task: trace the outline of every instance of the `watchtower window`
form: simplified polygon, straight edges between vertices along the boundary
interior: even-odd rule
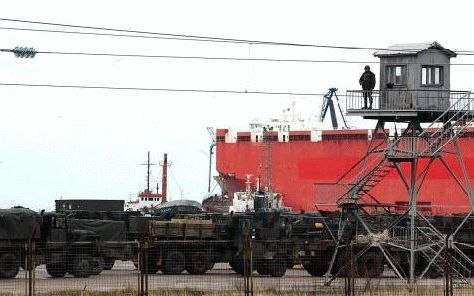
[[[443,67],[441,66],[422,66],[422,75],[421,84],[429,86],[430,85],[442,85],[443,83]]]
[[[404,65],[389,65],[391,66],[386,66],[386,71],[387,83],[399,86],[402,86],[406,84],[406,66]]]

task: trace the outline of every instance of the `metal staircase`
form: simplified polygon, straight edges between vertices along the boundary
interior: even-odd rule
[[[450,255],[450,257],[445,256],[447,250],[443,246],[436,245],[425,248],[419,252],[420,254],[427,263],[431,262],[430,268],[426,273],[428,276],[433,278],[441,276],[445,274],[445,272],[450,272],[453,280],[455,284],[460,285],[468,285],[469,283],[468,279],[472,275],[470,263],[461,256],[456,253]]]
[[[406,159],[420,157],[433,157],[440,153],[444,147],[452,142],[464,133],[467,127],[474,122],[474,98],[471,93],[467,93],[458,99],[446,110],[440,115],[422,132],[415,136],[403,136],[393,141],[389,146],[387,152],[387,157],[391,159]],[[440,127],[436,127],[440,122],[444,123]]]
[[[384,178],[395,166],[387,162],[384,154],[379,154],[376,156],[369,159],[370,156],[375,154],[367,154],[345,174],[346,178],[352,170],[357,172],[349,181],[343,182],[344,177],[340,179],[335,183],[337,184],[346,186],[346,189],[338,197],[337,202],[340,202],[345,199],[357,200],[370,191],[374,187],[381,182]]]
[[[446,255],[446,250],[445,237],[440,233],[431,227],[425,226],[418,226],[415,229],[418,252],[419,256],[423,259],[424,264],[417,265],[423,269],[418,270],[419,274],[419,278],[423,278],[426,274],[428,277],[435,278],[444,275],[448,270],[448,269],[455,284],[460,285],[465,285],[470,282],[466,279],[472,276],[473,267],[461,254],[452,252],[449,258]],[[397,226],[391,229],[391,236],[394,242],[407,248],[410,243],[410,238],[409,229],[405,227]]]
[[[380,161],[364,176],[362,178],[358,177],[359,180],[355,183],[349,192],[349,197],[352,199],[358,199],[365,195],[385,178],[395,167],[392,163],[388,162],[384,158]]]
[[[465,94],[467,95],[461,97],[455,102],[444,112],[423,132],[418,137],[422,138],[429,133],[435,122],[443,122],[445,123],[430,135],[430,144],[419,152],[419,156],[434,156],[444,148],[448,144],[460,136],[469,124],[473,122],[474,118],[473,107],[474,97],[471,97],[470,93]]]

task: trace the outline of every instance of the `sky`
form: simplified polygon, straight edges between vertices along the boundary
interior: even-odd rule
[[[146,153],[150,150],[153,162],[158,163],[165,151],[171,163],[169,186],[169,195],[172,200],[183,198],[201,201],[207,191],[207,170],[210,139],[206,127],[247,129],[249,122],[257,118],[276,117],[293,99],[305,114],[318,113],[322,100],[321,96],[184,93],[151,91],[32,88],[16,86],[0,86],[0,208],[22,205],[36,210],[53,208],[55,198],[91,198],[128,199],[144,188]],[[359,1],[121,1],[8,1],[2,7],[0,18],[5,18],[167,33],[297,43],[373,47],[385,47],[397,43],[436,41],[453,50],[474,50],[474,39],[465,38],[472,25],[470,1]],[[329,87],[337,87],[342,94],[347,90],[359,88],[358,80],[363,68],[362,64],[288,63],[250,61],[223,61],[38,54],[34,59],[18,59],[11,53],[0,53],[0,83],[99,85],[129,87],[316,93],[325,93]],[[250,44],[237,44],[44,33],[0,29],[0,47],[9,49],[19,46],[30,46],[40,51],[98,52],[131,54],[293,59],[328,59],[376,61],[371,50],[344,50]],[[472,90],[474,66],[453,66],[451,72],[451,89]],[[59,29],[55,27],[0,21],[0,27]],[[474,56],[459,56],[453,62],[474,64]],[[349,118],[351,126],[366,127],[374,124]],[[153,181],[157,181],[160,167],[154,167]],[[378,67],[374,64],[373,71],[378,75]]]

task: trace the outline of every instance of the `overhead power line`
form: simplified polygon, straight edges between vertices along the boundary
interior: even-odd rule
[[[85,85],[70,85],[48,84],[17,83],[6,83],[0,82],[0,86],[12,86],[31,87],[54,88],[63,88],[86,89],[113,90],[143,91],[151,91],[174,92],[182,92],[205,93],[213,93],[236,94],[268,95],[279,95],[302,96],[323,96],[323,93],[313,93],[291,92],[280,92],[262,91],[240,90],[227,90],[205,89],[187,89],[165,88],[156,88],[134,87],[105,86]],[[345,96],[343,95],[337,95],[340,96]]]
[[[95,52],[77,52],[55,51],[35,51],[36,54],[70,55],[106,57],[120,57],[143,58],[179,59],[186,59],[209,60],[245,61],[274,62],[280,62],[311,63],[330,63],[353,64],[381,64],[377,61],[362,61],[346,60],[306,59],[288,59],[266,58],[256,58],[234,57],[224,57],[202,56],[189,56],[167,55],[157,55],[139,54],[117,53]],[[451,63],[448,65],[461,66],[474,66],[474,63]],[[0,52],[15,52],[15,49],[8,49],[2,48]],[[420,63],[408,63],[411,64],[422,64]]]
[[[48,22],[8,18],[0,18],[0,21],[23,23],[29,24],[53,26],[81,29],[107,31],[124,33],[143,34],[148,35],[163,36],[177,38],[186,38],[186,40],[195,41],[217,42],[238,43],[270,45],[306,47],[351,50],[378,50],[399,51],[399,50],[387,48],[379,47],[346,46],[335,45],[313,44],[298,43],[288,42],[268,41],[245,39],[228,38],[220,37],[183,34],[135,30],[130,30],[114,28],[94,26],[84,25],[77,25],[52,22]],[[474,50],[459,50],[456,52],[460,55],[474,55]],[[405,51],[418,51],[418,49],[402,49]]]
[[[164,36],[145,35],[127,34],[116,34],[112,33],[90,32],[65,30],[38,29],[30,28],[6,27],[0,26],[0,30],[26,31],[34,32],[55,33],[68,34],[89,35],[96,36],[119,37],[135,38],[154,39],[174,40],[183,41],[207,41],[207,40],[191,38],[170,37]]]
[[[375,61],[362,61],[340,60],[323,60],[301,59],[287,59],[265,58],[256,58],[234,57],[223,57],[201,56],[189,56],[167,55],[157,55],[116,53],[94,52],[76,52],[54,51],[34,51],[38,54],[68,55],[95,56],[118,57],[146,58],[180,59],[220,60],[239,61],[253,61],[276,62],[288,62],[311,63],[336,63],[359,64],[379,64]],[[0,49],[0,52],[14,52],[16,49]]]

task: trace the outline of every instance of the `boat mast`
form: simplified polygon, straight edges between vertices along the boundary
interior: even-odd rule
[[[167,153],[164,153],[164,157],[162,167],[163,165],[162,176],[162,194],[161,192],[162,197],[162,201],[163,203],[167,201],[167,172],[168,166]]]
[[[146,179],[147,183],[146,193],[150,193],[150,181],[151,173],[150,169],[152,165],[157,165],[155,164],[150,162],[150,151],[148,151],[147,163],[140,165],[146,165],[147,167],[147,175]]]

